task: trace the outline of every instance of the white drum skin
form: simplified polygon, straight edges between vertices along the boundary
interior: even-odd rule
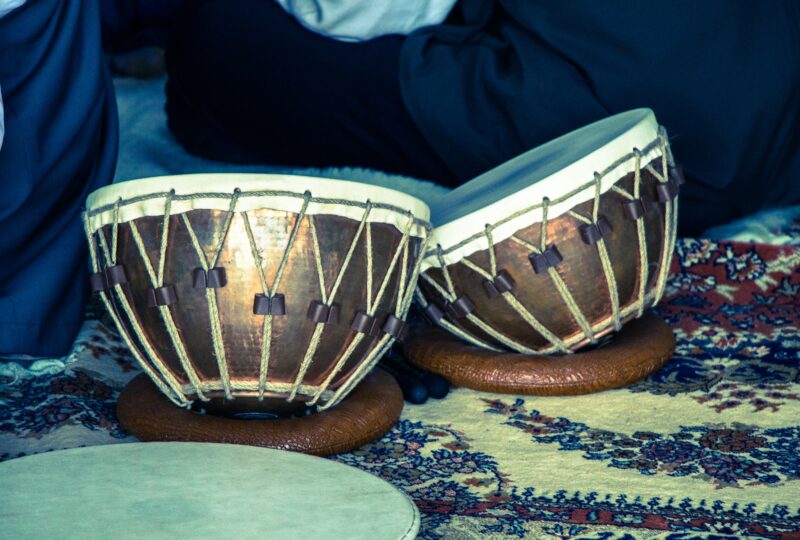
[[[293,539],[414,539],[419,528],[419,512],[409,498],[388,483],[363,471],[325,459],[277,450],[234,445],[187,443],[132,443],[65,450],[16,459],[0,464],[0,528],[3,537],[18,540],[49,538],[74,539],[142,538],[153,539],[208,539],[229,538],[239,540],[268,538]]]

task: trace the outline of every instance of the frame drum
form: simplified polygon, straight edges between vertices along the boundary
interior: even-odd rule
[[[3,537],[18,540],[47,538],[76,539],[138,538],[155,539],[205,539],[228,538],[239,540],[269,538],[292,539],[414,539],[419,528],[419,512],[408,497],[385,481],[360,470],[330,460],[278,450],[234,445],[190,443],[131,443],[71,449],[25,457],[0,463],[0,529]]]

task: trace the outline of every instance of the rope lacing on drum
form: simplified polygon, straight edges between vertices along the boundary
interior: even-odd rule
[[[646,305],[646,298],[647,284],[649,280],[649,269],[645,225],[642,214],[635,219],[636,222],[639,254],[638,283],[638,288],[636,304],[637,314],[637,318],[642,316]],[[641,167],[642,152],[635,147],[633,150],[635,156],[634,169],[634,185],[632,194],[623,188],[617,185],[612,186],[612,190],[624,197],[629,201],[638,201],[641,205],[641,184],[642,180]]]
[[[158,363],[154,368],[136,344],[125,326],[120,319],[116,309],[111,302],[108,290],[99,291],[100,297],[118,332],[130,350],[145,372],[168,399],[180,407],[188,406],[189,402],[180,390],[180,385],[171,373],[158,370]],[[99,272],[101,268],[94,235],[89,228],[88,216],[85,212],[82,216],[84,225],[84,229],[89,245],[90,261],[92,272]],[[116,262],[107,245],[102,231],[98,231],[97,235],[101,238],[101,247],[108,265],[112,265]],[[124,296],[121,286],[117,284],[114,289]],[[143,336],[138,336],[142,340]]]
[[[309,215],[308,219],[312,240],[313,252],[318,278],[322,303],[327,306],[332,307],[339,287],[360,239],[371,210],[372,206],[368,203],[331,288],[329,294],[326,290],[322,259],[314,216]],[[286,401],[293,401],[319,345],[326,323],[317,321],[309,345],[296,375],[295,380]]]
[[[545,338],[552,346],[547,350],[557,350],[563,353],[570,353],[571,351],[561,339],[549,330],[526,308],[522,305],[510,291],[504,291],[499,294],[517,314],[537,332]],[[467,258],[462,259],[461,263],[480,275],[485,279],[491,281],[497,277],[498,272],[495,249],[491,225],[485,224],[485,234],[487,239],[490,267],[490,272],[487,272]]]
[[[404,297],[410,294],[421,264],[422,257],[417,257],[417,261],[411,275],[407,276],[408,256],[408,246],[411,230],[414,223],[414,216],[408,211],[408,221],[379,289],[369,315],[373,316],[385,293],[395,268],[402,257],[398,286],[398,299],[395,309],[395,316],[403,320],[409,307]],[[394,341],[394,337],[388,333],[384,333],[377,343],[348,378],[344,380],[330,398],[320,409],[324,410],[336,404],[356,386],[372,369],[380,358],[388,349]],[[347,358],[342,356],[332,370],[311,402],[316,403],[320,396],[332,381],[334,376],[344,365]],[[359,333],[353,341],[363,339],[364,334]],[[348,354],[352,354],[353,347]]]
[[[665,238],[663,244],[659,266],[659,273],[656,286],[656,293],[654,299],[654,304],[660,300],[663,294],[669,272],[669,266],[673,256],[677,229],[678,203],[679,198],[675,197],[665,202]],[[670,151],[666,132],[662,126],[659,130],[659,143],[661,150],[661,158],[662,170],[660,175],[648,164],[647,169],[662,183],[669,183],[669,168],[672,163],[672,156]]]
[[[591,326],[582,312],[565,282],[558,272],[554,265],[547,267],[547,272],[558,292],[567,306],[573,318],[583,333],[585,337],[591,341],[595,338]],[[539,255],[543,254],[548,247],[547,234],[548,212],[550,204],[550,198],[544,197],[542,204],[542,222],[540,228],[539,247],[521,238],[515,234],[510,236],[510,240],[524,247],[533,253]]]
[[[607,286],[612,312],[612,318],[615,330],[619,331],[621,327],[619,297],[618,289],[612,265],[604,239],[602,235],[594,241],[598,251],[604,276]],[[602,181],[602,177],[596,172],[594,173],[595,183],[595,193],[593,202],[591,219],[574,210],[569,210],[568,214],[586,225],[594,226],[599,231],[599,209]]]
[[[593,340],[593,333],[592,329],[563,279],[554,267],[551,266],[546,270],[560,296],[567,306],[573,318],[576,322],[586,338]],[[534,253],[540,254],[543,252],[537,246],[515,235],[511,235],[510,240],[524,247]]]
[[[462,327],[442,317],[436,322],[439,326],[462,339],[480,347],[495,351],[500,352],[501,350],[468,332]],[[447,302],[451,300],[448,293],[437,281],[424,273],[420,275],[420,279],[430,285]],[[431,305],[424,296],[420,289],[417,289],[416,296],[417,300],[422,308],[427,311],[428,307]]]
[[[274,298],[278,291],[282,277],[292,249],[295,243],[301,223],[306,215],[312,195],[309,191],[305,191],[302,205],[296,217],[280,262],[271,286],[267,284],[263,266],[263,260],[257,246],[255,238],[247,212],[242,212],[242,216],[251,251],[257,270],[263,293],[270,299]],[[263,333],[259,374],[258,389],[259,399],[263,400],[267,382],[272,339],[273,314],[266,314],[264,317],[262,333]]]
[[[233,399],[231,383],[227,365],[227,358],[222,331],[221,318],[219,312],[216,288],[206,287],[205,292],[207,303],[213,350],[217,363],[226,399]],[[242,191],[237,187],[233,192],[224,220],[220,237],[214,250],[214,254],[210,263],[198,239],[187,213],[182,213],[181,218],[186,228],[202,269],[205,274],[211,269],[218,267],[220,256],[234,217],[237,203]]]
[[[544,251],[547,247],[547,234],[548,216],[548,212],[550,204],[550,199],[547,197],[543,197],[542,204],[542,221],[540,227],[540,248],[539,246],[540,253]]]
[[[171,392],[166,394],[174,401],[176,398],[181,406],[187,407],[190,403],[182,388],[181,384],[156,353],[152,345],[147,338],[145,332],[122,284],[117,283],[113,287],[117,301],[122,308],[132,327],[134,334],[141,344],[147,357],[160,360],[153,363],[161,378],[155,377],[152,369],[148,374],[158,386],[160,381],[169,386]],[[110,251],[104,233],[99,229],[98,234],[101,248],[105,256],[108,265],[113,266],[117,261],[116,249]],[[112,246],[118,233],[119,221],[119,212],[116,211],[112,225]],[[119,328],[125,329],[114,307],[109,305],[109,312]],[[124,337],[133,344],[132,339],[129,334],[120,332]],[[154,272],[150,264],[150,271],[153,276]],[[131,347],[134,352],[139,349]],[[145,369],[147,364],[142,363]],[[145,263],[150,263],[148,258]]]
[[[363,333],[356,333],[349,343],[343,354],[337,361],[309,403],[311,405],[316,404],[339,372],[352,355],[357,346],[362,342],[366,335]],[[366,279],[366,292],[367,314],[373,317],[378,302],[373,306],[372,300],[373,262],[373,250],[371,225],[368,221],[365,226],[365,248],[367,272]],[[366,221],[366,214],[364,218]]]
[[[113,213],[112,236],[111,256],[110,261],[110,265],[116,265],[117,254],[118,238],[119,219],[120,211],[120,206],[123,199],[119,198],[115,201]]]
[[[498,331],[490,326],[472,312],[468,312],[464,317],[469,321],[498,342],[507,347],[525,352],[533,352],[533,350],[526,347],[514,339]],[[441,246],[438,246],[437,255],[440,264],[440,268],[445,279],[447,289],[443,290],[439,284],[427,276],[423,276],[424,280],[436,288],[439,293],[443,295],[448,302],[452,302],[456,301],[458,295],[453,284],[449,269],[445,263],[443,258]],[[442,323],[448,323],[452,326],[458,328],[462,333],[467,331],[442,318]]]
[[[153,290],[164,286],[164,274],[167,245],[169,234],[172,197],[175,191],[171,191],[165,199],[164,215],[162,223],[157,269],[154,269],[135,220],[128,223],[133,238],[143,262]],[[190,361],[171,312],[169,305],[157,305],[158,309],[179,361],[196,393],[201,400],[206,400],[201,388],[201,383],[194,367]]]

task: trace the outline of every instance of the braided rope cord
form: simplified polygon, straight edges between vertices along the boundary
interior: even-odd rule
[[[384,334],[361,361],[356,369],[339,387],[332,396],[321,408],[326,409],[337,403],[369,373],[379,359],[395,339],[390,334]],[[410,238],[410,230],[413,222],[409,220],[391,260],[386,273],[380,285],[373,304],[369,306],[367,313],[370,317],[374,315],[387,289],[393,273],[402,253],[403,257],[403,267],[407,266],[408,243]],[[327,388],[335,376],[342,369],[355,347],[353,346],[346,355],[342,356],[324,382],[322,388]],[[405,272],[403,268],[399,277],[398,288],[399,292],[403,291]],[[360,341],[364,338],[364,334],[359,334],[353,339]],[[400,314],[399,302],[395,309],[395,313]],[[311,402],[315,403],[319,398],[319,394]],[[418,258],[418,263],[421,263],[421,258]],[[411,285],[405,284],[406,288]]]
[[[271,299],[277,293],[288,259],[296,240],[300,226],[306,214],[311,196],[311,192],[305,191],[302,205],[296,217],[271,286],[267,284],[263,266],[263,260],[258,249],[247,212],[242,212],[243,220],[251,251],[257,270],[262,288],[264,294]],[[259,400],[263,400],[267,385],[267,378],[272,340],[272,334],[273,314],[265,314],[262,331],[263,337],[262,341],[258,388]]]
[[[553,350],[557,350],[564,353],[571,353],[570,349],[566,346],[562,340],[548,329],[523,305],[517,299],[510,291],[505,291],[500,294],[506,302],[537,332],[550,342]],[[491,225],[485,224],[485,233],[489,247],[490,275],[485,275],[484,271],[473,264],[472,269],[480,274],[486,279],[493,280],[498,272],[496,258],[495,247]],[[546,236],[542,233],[540,235],[540,245],[546,245]],[[462,261],[468,268],[471,262],[466,257]],[[546,228],[542,225],[542,231]]]
[[[679,197],[676,196],[668,202],[672,209],[671,229],[665,241],[669,243],[669,252],[666,258],[667,262],[661,289],[655,298],[657,303],[663,296],[665,286],[669,271],[669,264],[673,259],[676,246],[679,209]],[[662,153],[662,166],[664,171],[668,171],[670,167],[674,167],[675,163],[668,140],[668,136],[663,126],[659,131],[659,136],[661,141]]]
[[[510,292],[503,292],[502,296],[528,324],[550,342],[550,346],[537,351],[546,354],[563,350],[587,338],[594,343],[595,333],[603,331],[612,324],[617,331],[621,328],[621,320],[635,313],[639,318],[647,305],[655,305],[662,296],[675,244],[675,234],[677,226],[677,197],[665,203],[664,233],[657,284],[651,291],[647,290],[649,268],[644,220],[636,219],[639,254],[639,286],[636,301],[622,309],[619,302],[619,291],[607,247],[601,237],[598,242],[598,251],[612,306],[612,314],[592,325],[588,321],[555,268],[548,268],[548,273],[582,333],[563,340],[551,334],[555,340],[545,334],[546,330]],[[597,223],[602,178],[630,160],[634,159],[634,193],[632,194],[615,184],[610,189],[629,200],[640,199],[642,181],[641,164],[643,155],[657,147],[660,151],[662,170],[661,174],[649,164],[645,168],[661,183],[669,180],[669,166],[675,165],[665,130],[660,128],[658,138],[641,150],[636,149],[617,160],[600,173],[595,173],[594,180],[556,199],[555,204],[593,187],[595,192],[591,219],[571,209],[566,213],[584,224]],[[501,225],[538,209],[542,209],[542,221],[538,246],[512,234],[509,239],[536,254],[541,254],[547,247],[547,208],[553,203],[546,196],[540,204],[532,205],[485,227],[484,232],[488,247],[490,271],[486,271],[465,257],[457,261],[490,281],[497,273],[497,263],[491,231]],[[440,246],[426,253],[425,257],[436,256],[445,281],[445,287],[425,273],[420,278],[427,283],[446,301],[452,301],[455,297],[453,285],[443,256],[479,238],[481,234],[475,234],[444,250]],[[471,343],[493,350],[498,350],[443,317],[438,325]],[[419,287],[416,292],[418,301],[425,309],[429,303]],[[520,352],[527,352],[526,348],[511,347]],[[491,331],[486,333],[497,340]],[[510,346],[502,340],[498,339],[500,343]],[[470,319],[478,317],[470,313]]]
[[[312,241],[314,257],[318,276],[322,303],[331,306],[363,232],[372,207],[368,201],[363,215],[337,274],[329,294],[326,291],[321,252],[319,245],[314,216],[308,216]],[[292,389],[287,397],[287,401],[293,400],[317,350],[326,322],[317,322],[309,346],[298,370]]]
[[[361,333],[357,333],[349,342],[345,350],[324,380],[319,389],[309,402],[309,405],[315,405],[321,398],[324,392],[330,385],[332,381],[352,355],[356,349],[365,338],[367,334]],[[373,250],[371,224],[367,221],[365,229],[365,250],[367,271],[366,280],[366,314],[373,317],[381,298],[380,295],[374,305],[372,301],[373,273]],[[387,276],[390,276],[394,267],[390,266]]]
[[[211,330],[212,345],[223,385],[223,389],[226,399],[233,399],[230,378],[227,368],[227,358],[222,331],[222,327],[217,298],[217,292],[215,288],[205,287],[205,293],[208,309],[209,322]],[[186,212],[181,214],[181,218],[187,230],[203,271],[207,272],[212,268],[217,267],[222,250],[230,229],[241,190],[237,187],[233,192],[223,225],[221,236],[217,244],[210,264],[201,246]],[[202,400],[202,395],[198,395]]]
[[[478,338],[465,332],[461,335],[451,331],[455,335],[473,344],[489,350],[497,352],[506,352],[484,342]],[[605,329],[613,323],[612,315],[608,316],[592,325],[592,329],[596,333]],[[569,348],[585,339],[584,334],[580,332],[572,336],[563,340],[564,344]],[[625,318],[637,311],[638,306],[631,304],[621,310],[621,316]],[[423,293],[419,289],[417,292],[417,300],[423,309],[429,304]],[[535,354],[549,354],[558,350],[552,346],[550,347],[537,350]],[[645,296],[645,302],[653,302],[655,297],[653,290]],[[441,327],[449,330],[445,324],[440,323]],[[424,274],[419,278],[428,281]]]
[[[408,311],[416,282],[422,263],[422,256],[417,256],[414,267],[409,275],[407,271],[409,254],[408,249],[411,229],[414,223],[413,216],[409,213],[409,220],[402,237],[393,255],[374,302],[368,315],[373,316],[387,288],[401,255],[402,260],[398,284],[398,298],[395,307],[395,316],[402,319]],[[358,366],[333,394],[330,399],[320,406],[321,411],[327,409],[337,404],[371,371],[395,340],[390,334],[384,333],[365,358],[361,359]],[[333,375],[343,367],[344,362],[341,358],[322,386],[327,387],[333,379]],[[425,242],[430,238],[426,235]]]
[[[606,282],[610,300],[615,331],[621,330],[619,295],[618,288],[612,265],[604,239],[601,236],[596,243],[603,273]],[[591,219],[587,218],[578,212],[573,210],[569,210],[568,214],[584,224],[597,224],[599,213],[600,195],[602,178],[595,172],[595,182],[596,186]]]
[[[544,197],[542,203],[542,220],[540,228],[540,238],[539,253],[543,252],[547,246],[547,235],[548,213],[549,208],[550,204],[550,200],[548,197]]]
[[[527,353],[535,352],[517,341],[493,328],[473,313],[466,314],[466,319],[497,341],[507,347]],[[455,290],[449,270],[445,264],[440,250],[438,255],[443,275],[445,278],[447,289],[443,290],[440,285],[433,280],[425,279],[441,294],[449,301],[453,301],[457,298],[457,294]]]
[[[127,329],[122,322],[117,311],[112,304],[107,291],[100,291],[99,295],[104,306],[111,318],[118,332],[130,350],[145,372],[168,399],[180,407],[185,407],[189,403],[179,390],[177,393],[170,383],[166,381],[164,375],[154,368],[135,344]],[[99,272],[101,267],[94,235],[89,228],[87,216],[83,212],[82,216],[84,231],[89,244],[90,264],[93,272]],[[173,379],[176,388],[180,388],[179,383]],[[110,262],[110,256],[105,259]],[[97,234],[102,235],[102,231]]]
[[[637,299],[635,304],[638,308],[636,317],[642,317],[646,304],[645,298],[646,294],[647,284],[649,277],[648,250],[646,240],[646,233],[644,219],[636,219],[638,248],[639,252],[638,285]],[[634,170],[634,185],[632,194],[623,188],[617,185],[611,187],[614,191],[630,201],[639,200],[641,195],[641,184],[642,180],[641,169],[641,162],[642,154],[638,149],[634,148],[635,161]]]
[[[560,296],[567,306],[570,313],[582,332],[585,338],[594,341],[594,330],[582,312],[563,279],[555,268],[550,266],[547,271]],[[543,252],[538,247],[523,239],[513,234],[510,239],[514,242],[525,247],[532,252],[539,255]]]
[[[171,207],[171,198],[167,197],[165,203],[164,217],[162,221],[162,231],[159,251],[158,270],[154,269],[149,257],[138,227],[134,221],[129,222],[130,231],[143,262],[152,287],[157,288],[164,285],[164,268],[168,238],[169,222]],[[207,400],[202,390],[202,384],[196,371],[189,358],[178,329],[169,306],[163,305],[157,307],[179,361],[191,384],[194,391],[201,400]]]
[[[118,198],[114,203],[113,214],[112,237],[111,244],[112,242],[111,251],[111,258],[109,264],[112,265],[116,265],[116,260],[117,254],[119,218],[122,199]]]
[[[423,261],[422,255],[430,238],[429,236],[421,240],[420,244],[416,249],[415,254],[416,259],[408,282],[407,282],[401,306],[399,310],[399,314],[404,317],[408,314],[414,299],[417,281]]]
[[[356,386],[375,366],[396,340],[397,339],[388,334],[384,334],[378,343],[361,363],[349,380],[345,381],[341,388],[337,391],[331,399],[331,406],[339,402],[343,397],[351,392]],[[402,249],[403,257],[403,261],[400,267],[400,279],[397,290],[397,301],[394,315],[401,318],[405,316],[403,308],[405,295],[413,290],[413,285],[411,281],[406,281],[406,275],[408,268],[408,242],[406,242]],[[417,268],[421,266],[422,260],[418,257],[418,263]]]
[[[366,246],[366,263],[367,267],[366,284],[366,302],[368,315],[373,313],[372,301],[373,296],[373,263],[374,265],[372,246],[372,227],[371,223],[367,223],[365,236]]]
[[[657,303],[662,297],[669,271],[670,262],[673,255],[675,245],[677,226],[677,197],[670,200],[665,203],[665,228],[664,237],[659,264],[659,269],[656,287],[656,291],[654,303]],[[660,172],[654,169],[652,165],[648,164],[646,168],[657,180],[660,184],[669,182],[669,167],[667,151],[668,143],[666,133],[662,128],[659,132],[659,143],[662,151],[661,156],[661,161],[662,169]]]
[[[498,270],[497,265],[495,249],[492,230],[494,229],[489,224],[485,224],[485,233],[489,247],[488,251],[490,268],[489,272],[492,278],[497,275]]]
[[[514,348],[526,352],[534,352],[512,338],[494,329],[472,313],[466,315],[466,319],[475,325],[494,339],[507,347]],[[443,275],[446,277],[447,289],[442,289],[440,285],[433,280],[426,279],[432,286],[450,302],[454,301],[457,297],[457,295],[447,268],[443,265]],[[444,262],[439,253],[440,263]],[[467,330],[461,329],[465,332]]]
[[[156,369],[171,390],[168,396],[175,396],[181,405],[187,408],[190,402],[176,377],[156,353],[152,345],[149,341],[135,312],[121,284],[115,284],[113,288],[116,295],[116,299],[131,324],[134,334],[141,344],[145,352],[144,356],[150,359],[157,359],[153,363]],[[102,230],[97,232],[100,239],[100,245],[108,265],[117,260],[109,248]],[[134,353],[138,350],[126,330],[120,334]],[[124,328],[113,306],[108,306],[110,314],[119,328]],[[147,372],[147,364],[140,361]]]
[[[514,296],[509,290],[501,294],[502,297],[514,311],[528,323],[532,328],[546,339],[551,345],[553,349],[567,354],[571,352],[561,339],[550,331],[523,305]],[[496,273],[490,273],[481,268],[470,260],[466,258],[459,262],[487,280],[492,280]]]
[[[500,295],[518,315],[551,344],[550,350],[557,350],[566,353],[571,352],[561,339],[549,330],[523,305],[517,299],[510,291],[504,291]],[[488,280],[493,280],[498,273],[494,241],[492,232],[493,228],[490,224],[486,224],[484,229],[489,247],[490,274],[470,261],[466,257],[460,262]],[[546,225],[548,204],[543,206],[543,221],[540,234],[540,244],[544,250],[546,244]]]
[[[462,327],[452,323],[444,318],[441,318],[437,324],[442,328],[462,339],[475,345],[483,348],[497,352],[502,352],[502,350],[491,345],[468,332]],[[423,309],[427,309],[430,304],[423,294],[421,289],[417,286],[416,297],[418,302]],[[420,275],[420,279],[428,283],[433,287],[441,294],[438,288],[440,285],[424,273]]]

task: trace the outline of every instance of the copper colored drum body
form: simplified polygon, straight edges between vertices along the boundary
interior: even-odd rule
[[[313,215],[270,208],[270,196],[265,196],[260,208],[239,211],[195,209],[167,216],[151,215],[87,230],[99,272],[115,263],[124,267],[127,283],[112,286],[101,293],[141,363],[169,388],[172,400],[183,404],[196,398],[228,401],[234,409],[248,408],[229,400],[239,397],[257,409],[271,409],[270,400],[286,400],[331,405],[346,395],[394,338],[379,329],[387,318],[405,316],[415,280],[419,250],[426,239],[408,234],[394,225],[320,213]],[[223,286],[205,288],[196,282],[201,263],[198,246],[210,264],[217,252],[215,267],[224,268]],[[351,325],[358,312],[370,309],[378,326],[373,334],[355,331]],[[152,291],[154,273],[158,284],[173,289],[175,301],[167,306],[153,306]],[[270,293],[284,304],[270,314],[255,313],[259,295],[266,296],[268,306]],[[309,308],[316,304],[325,304],[338,313],[328,320],[312,319]],[[422,222],[408,213],[405,220],[418,226]],[[178,381],[179,393],[168,383],[170,375]],[[282,265],[282,274],[275,290],[270,290]],[[159,265],[163,265],[163,278],[159,279]],[[116,244],[115,261],[110,257]]]
[[[573,207],[568,211],[547,220],[543,245],[542,222],[536,222],[518,230],[510,237],[495,242],[491,248],[477,250],[457,261],[442,265],[441,251],[434,248],[427,253],[427,261],[435,261],[421,275],[419,290],[423,304],[430,303],[426,312],[444,328],[474,344],[497,350],[513,350],[523,353],[562,353],[577,349],[619,328],[626,322],[643,314],[661,295],[675,240],[676,197],[659,200],[659,191],[674,194],[677,189],[676,175],[666,158],[658,156],[616,181],[614,188]],[[544,248],[554,246],[560,256],[553,259],[549,269]],[[639,202],[630,203],[639,181]],[[586,189],[594,190],[591,177],[586,180]],[[585,230],[593,222],[601,232]],[[607,253],[605,270],[602,249]],[[432,245],[438,242],[435,229]]]

